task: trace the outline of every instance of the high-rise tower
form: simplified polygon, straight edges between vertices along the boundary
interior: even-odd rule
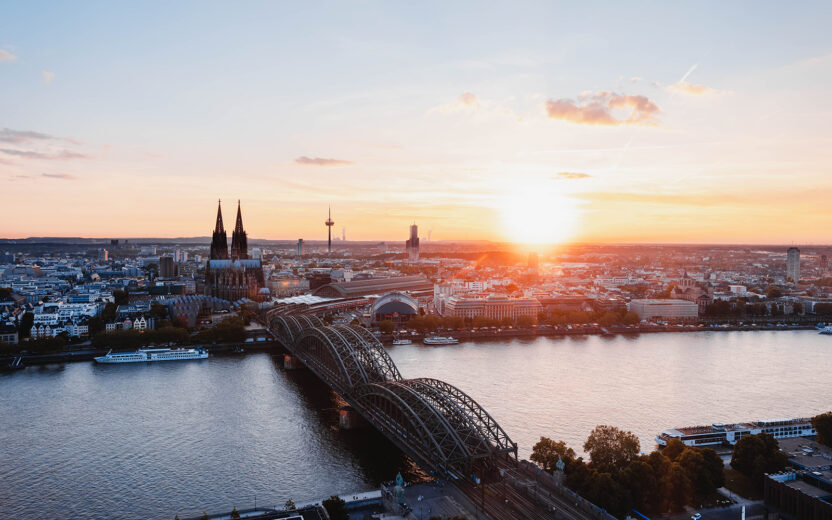
[[[215,228],[213,233],[212,242],[210,248],[210,259],[228,259],[229,256],[228,251],[227,235],[224,229],[221,210],[221,199],[218,203],[218,209]]]
[[[328,229],[328,252],[332,251],[331,243],[332,244],[331,230],[335,223],[331,218],[331,207],[330,205],[328,214],[328,218],[325,223]]]
[[[410,261],[418,261],[419,257],[419,244],[418,227],[415,223],[410,226],[410,238],[406,242],[406,250]]]
[[[787,254],[786,277],[790,279],[795,283],[799,282],[800,276],[800,250],[796,247],[792,247],[787,250]]]
[[[238,199],[238,208],[235,227],[232,235],[231,252],[231,260],[237,260],[249,258],[247,244],[247,235],[243,227],[241,212],[240,202]]]

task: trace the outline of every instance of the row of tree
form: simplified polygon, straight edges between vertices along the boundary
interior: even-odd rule
[[[153,330],[139,331],[134,329],[120,330],[107,333],[96,334],[91,341],[92,345],[98,349],[129,350],[148,345],[155,345],[172,343],[182,345],[189,343],[191,337],[187,329],[170,326],[166,326]]]
[[[781,305],[774,303],[747,303],[741,300],[732,302],[728,301],[718,300],[706,306],[704,315],[713,317],[724,316],[783,316],[785,313],[785,308]],[[792,314],[802,314],[804,310],[803,304],[799,302],[794,302],[792,306]]]
[[[535,318],[531,316],[519,316],[516,320],[509,317],[497,319],[480,316],[472,318],[466,318],[446,316],[422,315],[412,317],[407,324],[407,328],[423,332],[439,329],[460,329],[466,327],[482,328],[487,327],[517,327],[524,328],[539,323],[555,326],[561,325],[597,323],[602,326],[631,325],[639,323],[640,319],[636,313],[623,310],[615,311],[554,310],[548,313],[542,313]],[[392,333],[395,327],[393,323],[387,319],[379,323],[379,329],[385,333]]]
[[[610,426],[601,425],[592,430],[583,447],[590,459],[588,464],[563,442],[543,437],[534,447],[530,459],[546,471],[553,472],[559,459],[565,463],[566,485],[579,494],[618,517],[624,517],[632,508],[648,514],[680,510],[685,506],[710,495],[724,483],[723,462],[713,450],[687,447],[679,441],[671,442],[664,450],[645,455],[640,454],[640,442],[633,433]]]
[[[239,343],[244,341],[246,336],[245,326],[242,318],[236,316],[225,319],[213,327],[202,330],[196,334],[195,339],[197,343]]]
[[[591,311],[560,309],[555,309],[539,317],[539,321],[548,325],[559,326],[557,325],[580,324],[597,323],[602,326],[627,325],[633,325],[640,322],[640,318],[636,313],[621,309],[615,311],[595,310]]]

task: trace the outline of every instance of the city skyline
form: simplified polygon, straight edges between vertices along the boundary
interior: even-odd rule
[[[827,202],[831,192],[827,90],[832,84],[832,49],[825,34],[828,5],[815,2],[812,9],[791,10],[774,3],[750,10],[747,4],[718,5],[674,6],[643,3],[594,9],[589,6],[529,4],[523,9],[377,4],[358,13],[334,3],[324,10],[265,3],[226,8],[218,3],[135,7],[56,4],[47,10],[27,5],[3,6],[0,26],[0,188],[8,195],[0,211],[4,239],[37,236],[133,237],[209,236],[214,199],[244,200],[248,231],[257,239],[326,240],[321,216],[330,202],[339,224],[350,228],[350,240],[404,240],[413,219],[436,240],[489,240],[502,242],[827,243],[832,214]]]

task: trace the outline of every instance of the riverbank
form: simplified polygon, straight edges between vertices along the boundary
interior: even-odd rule
[[[85,361],[92,361],[96,357],[107,355],[108,349],[77,348],[61,352],[37,354],[29,353],[10,356],[0,356],[0,366],[5,366],[10,361],[18,357],[22,358],[23,367]],[[195,344],[190,346],[203,348],[214,354],[243,354],[247,352],[269,352],[283,349],[276,341],[267,341],[263,342],[252,342],[204,345]]]
[[[395,337],[410,339],[414,342],[421,342],[425,338],[433,335],[450,336],[462,341],[490,340],[501,339],[547,337],[558,337],[592,335],[610,336],[623,335],[634,335],[654,333],[702,332],[709,331],[713,332],[762,331],[786,331],[815,330],[816,326],[808,325],[724,325],[714,326],[692,325],[644,325],[602,327],[590,325],[551,326],[543,325],[526,328],[483,328],[475,330],[445,330],[434,333],[402,335],[386,334],[378,337],[384,345],[391,345]]]

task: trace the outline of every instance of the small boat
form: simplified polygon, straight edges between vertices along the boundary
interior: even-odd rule
[[[402,338],[394,337],[392,343],[392,345],[406,345],[413,344],[411,340],[407,338]]]
[[[819,329],[819,333],[825,335],[832,335],[832,325],[828,325],[824,327]]]
[[[200,359],[204,359],[208,357],[208,351],[202,348],[181,348],[177,349],[163,348],[148,348],[139,350],[132,352],[124,352],[114,353],[110,351],[104,356],[94,358],[95,362],[108,364],[119,363],[146,362]]]
[[[443,345],[458,344],[459,340],[455,338],[451,337],[434,336],[424,338],[423,343],[426,345]]]

